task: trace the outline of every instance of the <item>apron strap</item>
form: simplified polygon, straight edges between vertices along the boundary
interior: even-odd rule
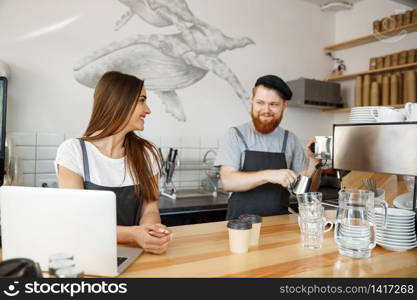
[[[285,130],[284,137],[284,139],[283,144],[281,152],[284,153],[285,153],[287,143],[288,135],[288,130]]]
[[[88,158],[86,149],[85,142],[84,140],[80,139],[80,143],[82,151],[83,160],[84,176],[84,181],[86,182],[90,182],[90,174],[89,169]]]
[[[242,141],[244,145],[245,149],[245,151],[248,150],[249,150],[249,149],[245,140],[242,134],[238,128],[234,127],[231,128],[234,128],[238,135]]]

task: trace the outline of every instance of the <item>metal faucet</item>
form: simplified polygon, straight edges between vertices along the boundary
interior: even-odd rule
[[[207,156],[211,153],[212,153],[216,156],[217,156],[217,152],[215,150],[209,149],[204,155],[202,160],[205,165],[209,165],[209,163],[207,161]]]

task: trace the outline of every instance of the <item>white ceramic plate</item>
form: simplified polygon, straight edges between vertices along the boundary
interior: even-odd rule
[[[414,230],[403,231],[393,230],[388,230],[380,228],[377,228],[376,231],[376,233],[381,235],[385,234],[387,235],[398,236],[398,237],[402,236],[406,236],[415,235],[416,233],[416,231]]]
[[[388,214],[387,219],[395,222],[408,221],[413,221],[415,220],[414,216],[401,216],[389,215]],[[379,219],[383,220],[384,218],[384,216],[379,214],[375,214],[376,218]]]
[[[343,228],[341,228],[340,231],[343,232],[351,234],[369,235],[369,230],[358,231],[345,229]]]
[[[371,110],[377,108],[375,109],[380,109],[380,106],[364,106],[362,107],[352,107],[351,110],[353,111],[355,111],[360,110],[358,111],[367,110]],[[393,107],[389,107],[387,108],[391,108]]]
[[[405,247],[413,247],[417,246],[417,241],[413,241],[408,243],[395,241],[391,240],[384,239],[378,238],[376,240],[377,243],[380,243],[392,246]]]
[[[386,239],[376,238],[376,242],[379,243],[386,244],[392,246],[409,247],[417,246],[417,241],[405,242],[401,242],[389,240]]]
[[[402,216],[395,215],[389,214],[387,216],[388,220],[399,221],[407,220],[407,221],[411,220],[415,220],[415,219],[414,215]],[[378,218],[383,219],[384,217],[384,215],[379,213],[377,213],[374,215]],[[408,210],[409,212],[414,213],[410,210]],[[407,211],[407,210],[406,210],[402,209],[400,210]],[[399,209],[398,207],[397,209]]]
[[[415,227],[389,227],[383,228],[382,225],[376,227],[376,230],[380,232],[386,232],[401,233],[405,234],[411,232],[415,232]]]
[[[406,232],[415,231],[415,226],[411,225],[401,226],[395,225],[397,226],[388,225],[388,226],[384,228],[381,222],[379,225],[377,222],[376,227],[377,231],[391,231],[402,232]]]
[[[415,212],[409,210],[397,208],[394,208],[390,207],[387,212],[389,216],[404,216],[406,217],[415,216]],[[378,207],[376,208],[375,209],[375,213],[380,215],[384,215],[384,209],[382,208]]]
[[[352,119],[370,119],[375,120],[374,118],[368,115],[350,115],[349,118]]]
[[[415,246],[411,247],[405,247],[393,246],[388,244],[382,243],[377,242],[378,245],[388,250],[393,251],[406,251],[415,248],[417,245],[417,243]]]
[[[367,228],[358,228],[349,226],[345,226],[343,225],[339,227],[341,228],[340,229],[347,232],[358,233],[369,233],[369,229]]]
[[[376,236],[379,238],[383,239],[392,240],[400,242],[408,242],[417,241],[416,239],[416,235],[415,234],[405,235],[392,235],[384,233],[377,232]]]
[[[398,208],[405,209],[412,209],[413,203],[413,192],[409,192],[409,193],[402,194],[396,197],[393,202],[393,205]]]
[[[354,113],[350,114],[349,118],[350,116],[350,118],[357,117],[371,118],[374,119],[372,115],[368,112],[362,112],[360,113]]]
[[[414,220],[412,220],[396,221],[390,220],[388,218],[387,225],[396,226],[412,226],[414,224]],[[375,219],[375,223],[380,224],[378,225],[383,225],[384,223],[383,219]]]
[[[398,222],[388,221],[386,225],[386,228],[391,228],[396,229],[394,228],[401,229],[413,228],[415,227],[414,223],[415,225],[414,221],[406,222]],[[375,223],[377,227],[379,227],[383,228],[384,226],[384,222],[381,220],[376,220]]]
[[[415,229],[413,228],[408,228],[399,230],[397,229],[387,228],[385,229],[381,227],[377,226],[377,232],[381,232],[389,234],[398,235],[402,235],[415,234]]]

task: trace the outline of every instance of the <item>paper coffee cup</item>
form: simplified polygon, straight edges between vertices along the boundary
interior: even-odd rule
[[[249,246],[255,246],[259,244],[260,231],[262,223],[262,217],[258,215],[250,214],[244,214],[239,217],[239,219],[248,222],[252,224],[251,234]]]
[[[229,235],[229,247],[231,252],[238,253],[244,253],[248,252],[248,250],[251,234],[252,224],[248,222],[241,220],[230,220],[227,224]]]

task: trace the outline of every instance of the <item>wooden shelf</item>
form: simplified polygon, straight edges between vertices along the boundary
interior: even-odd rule
[[[324,109],[321,111],[326,112],[350,112],[352,107],[348,107],[346,108],[329,109]],[[405,105],[403,104],[395,104],[397,105],[392,105],[386,107],[388,107],[401,108]],[[379,106],[381,107],[385,107],[386,106]]]
[[[365,36],[351,40],[339,43],[333,45],[327,46],[324,49],[326,52],[338,50],[345,49],[377,41],[380,41],[394,36],[399,33],[400,35],[403,30],[405,34],[412,32],[417,31],[417,22],[412,24],[406,25],[395,29],[389,30],[379,33],[375,33]]]
[[[374,70],[365,71],[361,72],[353,73],[339,76],[329,77],[324,80],[328,81],[337,81],[351,79],[361,75],[375,74],[393,71],[405,69],[410,68],[417,68],[417,62],[413,63],[402,65],[390,67]]]

